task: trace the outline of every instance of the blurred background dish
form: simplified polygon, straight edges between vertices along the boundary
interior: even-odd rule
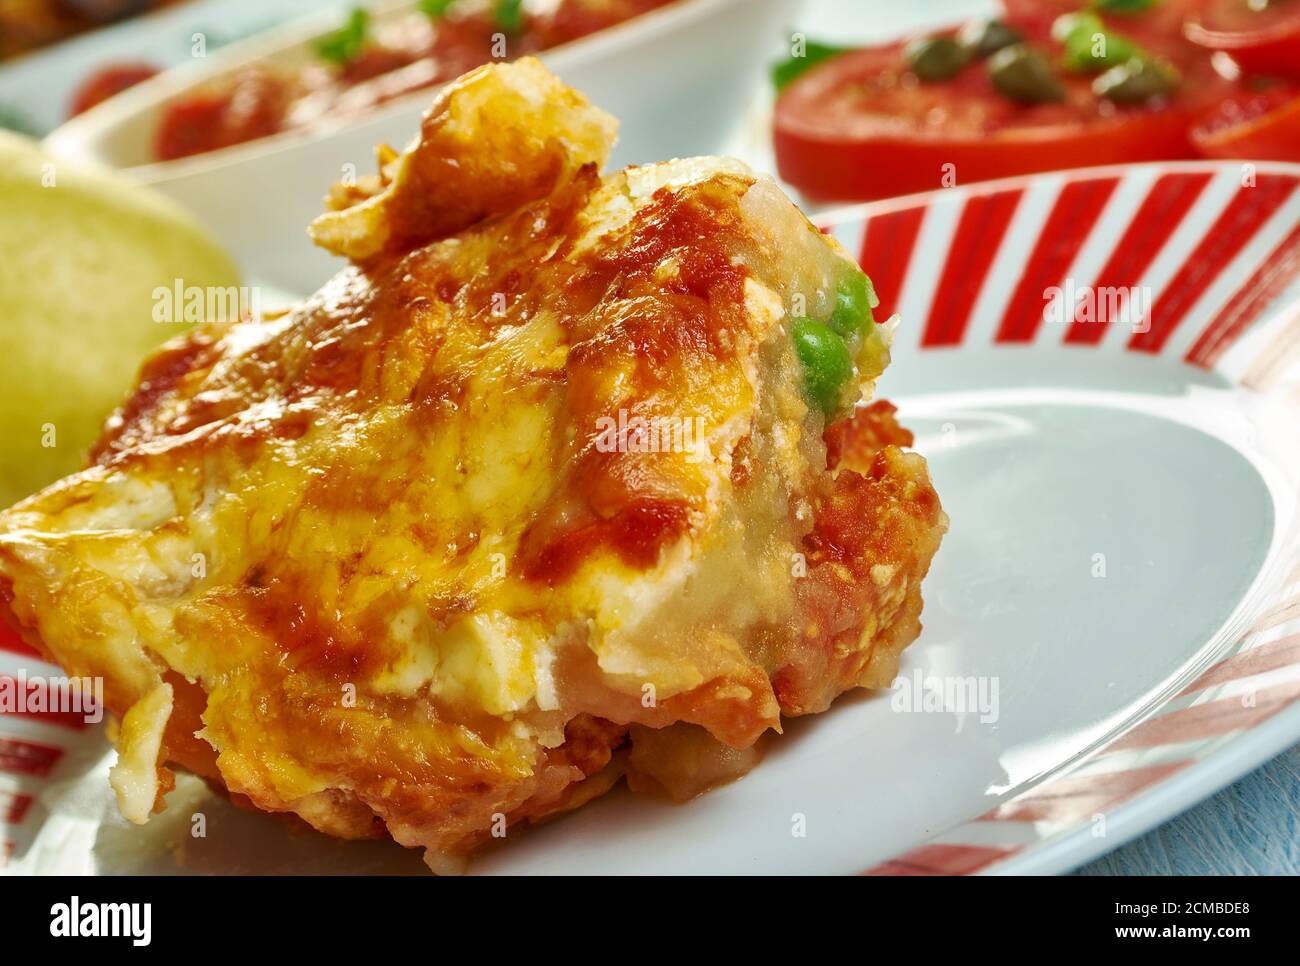
[[[182,0],[10,0],[0,4],[0,61],[13,58],[86,31],[176,4]]]
[[[403,0],[388,8],[355,7],[335,30],[238,68],[177,96],[160,112],[148,160],[167,161],[210,152],[281,133],[337,125],[368,114],[403,96],[436,88],[483,64],[552,50],[674,4],[680,0],[554,0],[543,7],[525,7],[522,0],[415,0]]]
[[[1300,108],[1294,83],[1276,74],[1297,70],[1278,50],[1293,47],[1300,53],[1300,14],[1291,0],[1268,4],[1226,0],[1007,0],[1001,14],[970,16],[939,29],[913,31],[884,45],[859,46],[816,41],[778,67],[774,131],[776,163],[783,178],[814,202],[869,200],[1013,175],[1091,165],[1202,157],[1295,160],[1300,139]],[[1200,23],[1230,23],[1236,32],[1209,34]],[[1267,57],[1241,39],[1269,37]],[[1203,122],[1214,127],[1210,138],[1196,133]]]
[[[330,8],[281,31],[270,31],[214,65],[197,83],[182,87],[155,112],[151,107],[107,147],[104,160],[120,168],[205,154],[286,132],[338,127],[412,93],[432,89],[482,64],[555,49],[682,0],[555,0],[526,6],[522,0],[383,0],[370,6],[357,5],[343,12]],[[110,62],[88,75],[73,96],[70,114],[81,114],[117,93],[147,80],[159,71],[144,62]],[[203,40],[192,53],[195,60],[207,57]],[[149,137],[140,137],[140,124],[148,128]]]
[[[328,111],[314,124],[172,161],[153,161],[159,129],[178,100],[192,99],[206,84],[228,95],[226,86],[259,65],[274,65],[293,74],[317,59],[323,37],[333,43],[350,22],[333,10],[242,41],[203,60],[156,76],[74,118],[47,138],[46,146],[58,156],[124,169],[137,182],[149,184],[193,211],[238,258],[243,269],[274,289],[301,294],[315,289],[339,264],[307,243],[301,229],[321,208],[323,194],[332,183],[373,172],[376,144],[403,145],[433,98],[427,87],[404,94],[358,115]],[[590,93],[599,105],[624,120],[612,165],[720,151],[731,138],[797,4],[785,0],[677,0],[622,23],[541,52],[541,58],[567,82]],[[381,35],[388,22],[408,23],[413,8],[406,0],[374,6],[368,31]],[[516,55],[507,36],[505,53]]]
[[[260,0],[257,4],[219,0],[187,0],[151,8],[136,16],[119,19],[67,39],[0,60],[0,127],[37,137],[45,136],[88,103],[88,96],[120,86],[128,69],[135,81],[174,65],[191,62],[200,50],[205,56],[236,40],[322,8],[319,0]],[[63,0],[38,0],[42,3],[57,3]],[[22,8],[26,0],[18,0],[15,7]]]

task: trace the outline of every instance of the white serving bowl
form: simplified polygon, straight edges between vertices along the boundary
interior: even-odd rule
[[[363,174],[374,170],[374,147],[381,142],[403,147],[413,135],[436,92],[428,89],[403,96],[358,119],[284,133],[218,151],[167,162],[152,162],[150,151],[162,108],[179,94],[261,59],[284,64],[304,56],[314,38],[336,26],[340,18],[337,10],[299,20],[232,45],[193,64],[173,68],[67,122],[46,138],[46,146],[55,156],[117,168],[180,202],[197,214],[233,253],[248,277],[289,293],[313,292],[340,264],[308,243],[304,228],[321,211],[323,194],[347,171]],[[620,140],[612,166],[716,152],[727,142],[800,4],[795,0],[683,0],[673,5],[539,55],[561,77],[621,120]],[[374,5],[376,22],[409,12],[410,0]]]

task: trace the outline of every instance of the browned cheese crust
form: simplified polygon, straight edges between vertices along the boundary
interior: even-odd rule
[[[354,262],[293,311],[272,317],[202,326],[147,359],[133,395],[109,422],[87,468],[0,515],[0,598],[23,635],[73,673],[105,677],[110,707],[123,718],[114,783],[127,816],[142,822],[170,784],[166,762],[197,772],[257,809],[294,813],[324,832],[345,837],[384,835],[426,850],[439,869],[487,838],[494,822],[547,816],[605,792],[621,775],[682,797],[751,766],[754,742],[788,715],[820,711],[847,688],[887,686],[920,626],[920,586],[947,522],[924,466],[886,402],[847,411],[830,426],[806,402],[788,325],[793,298],[821,310],[852,263],[832,240],[815,231],[771,182],[717,158],[676,161],[600,177],[614,123],[530,60],[474,71],[440,96],[411,150],[383,155],[383,175],[335,193],[313,236]],[[888,359],[883,327],[856,358],[858,385],[866,395]]]

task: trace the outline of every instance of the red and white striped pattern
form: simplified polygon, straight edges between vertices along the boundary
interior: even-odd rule
[[[40,790],[66,756],[70,746],[85,727],[83,719],[62,714],[0,714],[0,868],[4,867],[21,842],[31,841],[43,816],[42,810],[34,807]],[[14,677],[21,670],[32,676],[60,675],[62,671],[44,662],[36,651],[23,642],[13,630],[0,621],[0,678]]]
[[[1099,169],[961,189],[850,210],[823,218],[823,225],[860,257],[881,298],[880,318],[899,311],[904,321],[898,338],[925,349],[981,344],[1025,345],[1051,341],[1073,346],[1102,346],[1110,342],[1129,351],[1176,356],[1197,367],[1213,369],[1296,280],[1300,265],[1300,166],[1191,163],[1174,166],[1139,166],[1121,170]],[[1131,332],[1102,318],[1053,328],[1043,322],[1044,290],[1063,286],[1069,278],[1078,289],[1149,288],[1153,301],[1148,332]]]
[[[1300,166],[1208,162],[1080,171],[975,187],[853,209],[822,218],[823,226],[858,254],[881,296],[881,316],[901,312],[900,343],[925,351],[976,345],[1013,347],[1050,344],[1175,358],[1245,387],[1272,394],[1297,409],[1293,434],[1275,443],[1278,458],[1296,467],[1300,452]],[[1087,828],[1300,700],[1300,525],[1292,524],[1281,568],[1234,646],[1180,691],[1078,760],[987,812],[867,871],[871,875],[967,874],[987,871]],[[1147,332],[1078,318],[1063,327],[1044,323],[1045,290],[1064,286],[1068,278],[1078,289],[1147,287],[1153,296]]]

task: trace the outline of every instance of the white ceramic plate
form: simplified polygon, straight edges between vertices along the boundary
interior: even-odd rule
[[[476,862],[485,873],[881,873],[1056,872],[1078,865],[1192,805],[1300,738],[1300,166],[1190,163],[1068,173],[955,190],[835,213],[825,223],[864,262],[889,310],[902,314],[894,362],[880,387],[916,431],[953,524],[926,585],[925,631],[908,652],[894,693],[847,695],[827,714],[793,721],[754,773],[677,807],[618,792],[563,819],[522,833]],[[391,845],[338,843],[313,835],[291,836],[269,817],[238,813],[195,781],[181,784],[166,812],[141,831],[118,819],[104,780],[109,756],[99,735],[37,720],[0,716],[0,811],[15,870],[81,872],[273,872],[420,871],[418,856]],[[1132,287],[1130,311],[1082,322],[1098,301]],[[1067,322],[1044,295],[1071,291],[1080,322]],[[0,672],[40,665],[16,648],[0,655]],[[207,837],[190,836],[192,814],[206,815]]]

